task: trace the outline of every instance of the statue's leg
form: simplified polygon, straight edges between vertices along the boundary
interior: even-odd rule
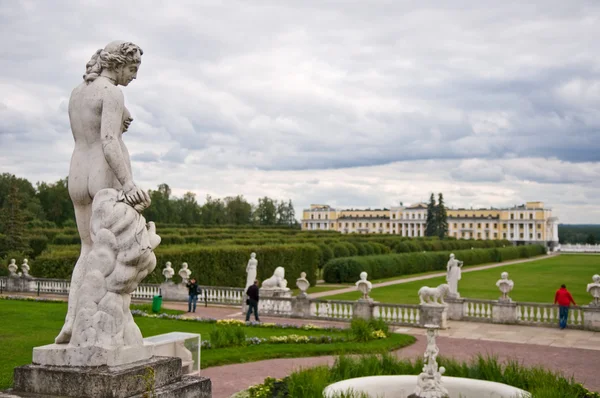
[[[81,252],[73,271],[70,287],[68,303],[68,309],[64,325],[61,331],[55,340],[55,344],[67,344],[70,340],[75,316],[75,312],[77,305],[78,292],[85,276],[85,271],[84,266],[86,257],[91,250],[92,246],[90,226],[92,208],[91,203],[83,205],[75,205],[75,214],[78,230],[81,240]]]

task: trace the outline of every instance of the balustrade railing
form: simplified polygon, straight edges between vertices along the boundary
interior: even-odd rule
[[[159,285],[151,284],[139,284],[135,291],[131,295],[132,299],[151,300],[155,296],[160,294],[160,289]]]
[[[491,322],[492,318],[492,306],[495,301],[489,300],[465,299],[463,306],[463,316],[464,320],[470,321]]]
[[[420,324],[420,305],[398,305],[377,303],[373,309],[373,318],[383,320],[391,324],[412,326]]]
[[[354,302],[350,301],[334,300],[310,300],[310,316],[319,319],[338,320],[347,321],[351,320],[353,316],[353,308]]]
[[[206,303],[216,304],[233,305],[240,305],[244,303],[246,298],[244,292],[243,288],[224,287],[206,286],[201,286],[202,292],[201,297],[198,298]]]
[[[36,278],[29,281],[29,290],[38,292],[36,293],[57,294],[69,294],[70,285],[70,281],[61,279],[40,278]]]
[[[7,286],[7,277],[0,277],[0,292],[4,292],[6,290]]]
[[[549,304],[533,303],[517,302],[516,314],[517,316],[517,323],[527,325],[556,327],[559,321],[559,306]],[[570,328],[582,329],[584,320],[583,316],[583,312],[581,308],[577,306],[571,306],[569,312],[567,322],[567,326]]]
[[[292,316],[292,298],[272,297],[267,297],[259,299],[259,314],[263,315],[278,316]]]

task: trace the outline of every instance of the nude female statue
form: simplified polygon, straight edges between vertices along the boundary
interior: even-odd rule
[[[125,107],[123,94],[118,86],[127,86],[137,75],[143,52],[140,47],[130,42],[114,41],[96,52],[86,66],[86,72],[83,77],[84,82],[75,88],[71,95],[68,109],[71,128],[75,142],[75,146],[71,161],[68,182],[69,193],[74,206],[77,225],[81,240],[81,253],[73,272],[70,288],[68,310],[64,326],[55,341],[56,344],[68,343],[71,337],[78,290],[85,277],[84,262],[92,246],[90,227],[93,199],[100,190],[110,188],[123,191],[125,202],[140,212],[151,204],[147,193],[136,186],[133,180],[129,154],[121,136],[128,128],[133,120],[129,112]]]

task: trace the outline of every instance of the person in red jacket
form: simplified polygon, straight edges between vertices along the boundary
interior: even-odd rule
[[[562,284],[560,289],[557,290],[555,295],[554,304],[559,304],[559,323],[560,329],[565,329],[567,325],[568,316],[569,308],[570,304],[576,305],[570,293],[566,288],[566,284]]]

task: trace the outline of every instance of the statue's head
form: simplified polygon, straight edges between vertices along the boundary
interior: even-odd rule
[[[10,264],[16,264],[16,260],[14,259],[10,259]]]
[[[88,83],[95,80],[101,74],[104,69],[116,72],[116,79],[115,83],[118,85],[127,86],[131,81],[137,77],[137,72],[141,63],[141,58],[143,51],[140,47],[130,42],[118,41],[113,41],[107,45],[104,49],[98,49],[86,65],[86,72],[83,77],[84,81]]]
[[[28,264],[28,259],[24,259],[23,262],[24,264]]]
[[[594,283],[600,283],[600,275],[596,274],[592,277]]]
[[[282,267],[277,267],[274,272],[274,276],[276,276],[282,279],[284,278],[285,272],[284,268]]]
[[[188,264],[185,262],[183,262],[182,265],[182,269],[186,269],[188,268]]]
[[[452,252],[450,255],[450,259],[454,259],[455,257],[455,256]]]
[[[508,272],[502,272],[501,274],[501,278],[505,280],[508,279],[508,274],[509,276]]]
[[[166,262],[166,268],[171,268],[172,267],[172,263],[170,262]]]
[[[367,280],[367,276],[368,276],[367,272],[364,272],[364,271],[360,273],[360,278],[362,281],[366,281]]]
[[[252,259],[255,259],[256,255],[256,253],[252,252],[254,253],[250,253],[252,254],[250,255]]]

